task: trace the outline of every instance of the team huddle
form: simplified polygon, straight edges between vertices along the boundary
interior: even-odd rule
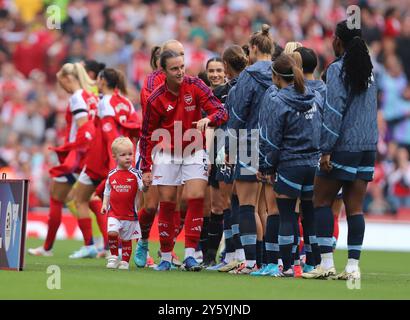
[[[100,254],[94,245],[89,210],[93,211],[104,239],[108,269],[129,269],[133,239],[138,240],[133,258],[137,267],[153,267],[157,272],[178,269],[189,271],[207,270],[255,276],[298,277],[309,279],[361,279],[359,263],[365,228],[362,206],[368,182],[373,179],[378,134],[376,88],[372,73],[373,66],[360,29],[350,29],[346,20],[336,26],[333,48],[336,58],[321,75],[321,80],[315,78],[317,57],[314,51],[296,42],[290,42],[283,48],[275,44],[266,25],[251,35],[247,46],[230,45],[219,57],[211,58],[206,64],[206,72],[195,77],[185,75],[184,46],[174,39],[152,49],[151,66],[153,70],[146,78],[141,93],[142,120],[127,97],[125,81],[121,72],[93,61],[64,65],[57,75],[58,83],[71,95],[66,113],[67,127],[65,145],[55,148],[61,165],[51,169],[50,212],[47,237],[43,246],[28,250],[30,254],[50,257],[65,202],[76,212],[79,227],[84,237],[84,246],[69,258],[95,257]],[[336,274],[333,257],[338,230],[338,216],[344,202],[348,227],[348,262],[343,272]],[[148,249],[150,232],[157,213],[160,244],[160,262],[155,265]],[[182,263],[174,252],[175,240],[185,230],[185,250]]]

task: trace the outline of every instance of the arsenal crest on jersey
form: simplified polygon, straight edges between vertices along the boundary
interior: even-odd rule
[[[185,94],[184,96],[184,100],[186,103],[186,104],[190,105],[192,103],[193,99],[191,94],[189,93],[190,94]]]

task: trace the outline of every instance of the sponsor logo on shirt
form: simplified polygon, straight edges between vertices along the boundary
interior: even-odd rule
[[[116,192],[121,193],[130,192],[131,186],[127,185],[117,185],[113,187]]]
[[[112,184],[117,184],[116,180],[114,179],[112,182]]]
[[[196,107],[196,105],[188,105],[190,106],[185,106],[185,110],[188,112],[194,111]]]
[[[168,105],[167,109],[165,110],[168,112],[174,109],[175,108],[171,105]]]
[[[185,94],[184,96],[184,100],[188,106],[189,105],[192,103],[193,99],[191,94],[189,93],[187,94]]]

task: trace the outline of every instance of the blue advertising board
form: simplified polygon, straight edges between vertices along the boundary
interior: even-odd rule
[[[24,264],[25,241],[26,237],[26,229],[28,205],[28,190],[29,180],[14,180],[0,179],[0,269],[7,270],[23,270]]]

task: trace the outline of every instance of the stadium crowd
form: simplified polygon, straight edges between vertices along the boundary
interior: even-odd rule
[[[369,186],[364,210],[371,214],[394,213],[401,207],[410,207],[410,22],[409,1],[359,1],[317,0],[290,1],[274,0],[268,1],[246,0],[183,0],[145,1],[139,0],[121,1],[117,0],[97,1],[47,1],[1,0],[0,5],[0,169],[11,177],[31,178],[30,207],[47,206],[49,200],[46,191],[49,185],[48,169],[57,163],[57,157],[48,147],[61,144],[65,125],[64,112],[68,96],[57,84],[55,75],[64,62],[76,62],[86,59],[94,59],[114,68],[124,70],[129,84],[129,97],[136,109],[140,109],[140,91],[145,77],[150,71],[150,48],[174,37],[184,44],[187,74],[196,75],[204,70],[206,61],[212,56],[220,55],[226,46],[232,44],[244,45],[248,40],[245,36],[258,29],[262,23],[269,23],[274,40],[282,46],[289,41],[297,41],[315,50],[319,57],[319,73],[334,59],[331,45],[335,23],[345,17],[347,4],[360,4],[363,36],[369,46],[378,81],[379,97],[379,128],[378,159],[376,165],[375,179]],[[54,4],[61,6],[61,29],[47,29],[47,6]]]

